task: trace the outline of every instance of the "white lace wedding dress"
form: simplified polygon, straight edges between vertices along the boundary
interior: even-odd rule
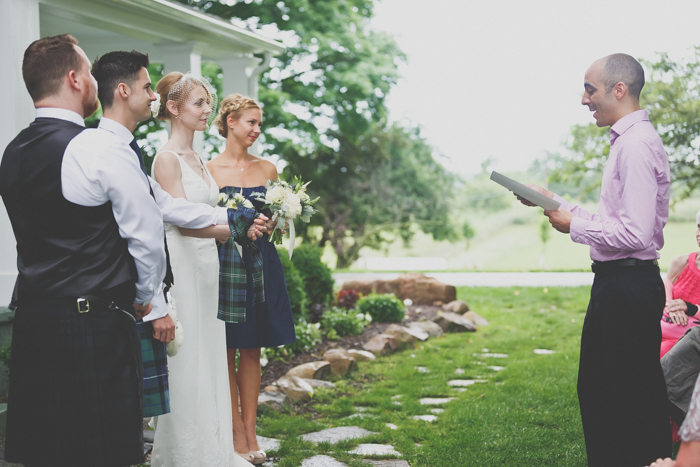
[[[217,319],[219,270],[218,254],[215,240],[182,236],[176,227],[166,223],[165,227],[172,268],[175,280],[171,291],[184,332],[184,341],[177,355],[168,359],[171,413],[157,417],[155,439],[150,464],[155,467],[250,467],[249,463],[234,454],[232,432],[231,410],[224,322]],[[209,185],[178,155],[182,172],[182,183],[188,201],[216,205],[219,193],[217,185],[203,163],[204,176],[208,178]]]

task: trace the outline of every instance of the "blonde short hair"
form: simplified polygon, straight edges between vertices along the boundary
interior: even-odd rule
[[[253,99],[237,93],[229,95],[221,102],[218,115],[214,121],[214,124],[217,125],[220,135],[227,138],[228,130],[227,120],[229,115],[232,115],[235,120],[239,119],[244,111],[251,108],[256,108],[262,110],[259,104]]]

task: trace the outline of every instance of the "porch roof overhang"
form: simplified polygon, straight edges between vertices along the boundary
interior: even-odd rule
[[[70,31],[78,34],[82,47],[87,50],[92,48],[104,50],[106,46],[119,44],[119,49],[134,48],[153,53],[152,46],[176,46],[180,44],[194,44],[194,48],[206,59],[214,60],[235,55],[267,52],[278,54],[285,50],[285,45],[250,29],[244,28],[178,3],[167,0],[40,0],[42,35],[53,35]]]

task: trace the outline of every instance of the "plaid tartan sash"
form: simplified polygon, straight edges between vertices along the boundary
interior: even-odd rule
[[[244,323],[246,317],[247,271],[246,264],[233,243],[235,241],[243,247],[242,251],[247,256],[253,283],[254,298],[253,302],[259,307],[265,302],[263,271],[263,260],[260,248],[247,237],[246,233],[255,218],[259,215],[254,209],[244,208],[240,204],[237,210],[228,209],[229,224],[233,237],[219,247],[220,270],[218,319],[231,323]]]

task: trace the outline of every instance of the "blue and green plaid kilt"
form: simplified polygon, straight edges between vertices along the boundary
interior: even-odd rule
[[[143,413],[143,417],[150,417],[162,415],[170,412],[169,388],[167,363],[166,344],[153,338],[153,327],[151,322],[139,322],[137,325],[139,332],[142,353],[144,382],[143,387],[144,398]]]

